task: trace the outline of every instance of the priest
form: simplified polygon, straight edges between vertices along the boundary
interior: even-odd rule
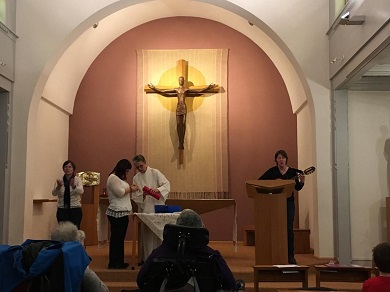
[[[138,204],[138,212],[143,213],[155,213],[155,205],[164,205],[170,190],[170,183],[162,173],[157,169],[152,168],[147,165],[145,157],[142,155],[136,155],[133,159],[133,164],[138,172],[133,179],[133,184],[137,185],[139,190],[133,193],[132,199]],[[153,250],[161,244],[160,238],[151,230],[143,224],[141,231],[141,238],[143,253],[143,261],[150,255]]]

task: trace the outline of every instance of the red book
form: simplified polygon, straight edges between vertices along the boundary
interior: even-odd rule
[[[143,192],[149,195],[150,195],[156,199],[159,200],[161,196],[161,194],[157,192],[146,186],[143,187]]]

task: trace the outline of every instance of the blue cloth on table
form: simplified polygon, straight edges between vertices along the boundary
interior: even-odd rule
[[[180,206],[176,206],[160,205],[155,205],[155,213],[173,213],[182,211]]]

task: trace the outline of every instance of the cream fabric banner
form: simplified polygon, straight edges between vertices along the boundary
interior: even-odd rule
[[[228,198],[228,178],[227,125],[227,69],[228,49],[198,49],[196,50],[147,50],[137,51],[137,152],[144,155],[149,165],[160,170],[171,183],[170,198],[205,199]],[[188,86],[207,86],[212,83],[219,85],[221,89],[219,93],[207,94],[196,97],[186,97],[187,106],[186,129],[184,143],[183,164],[179,163],[178,137],[176,125],[176,115],[177,97],[165,97],[154,93],[146,95],[144,88],[150,82],[158,88],[165,87],[175,88],[179,87],[178,78],[183,74],[178,67],[179,60],[185,60],[187,64]]]

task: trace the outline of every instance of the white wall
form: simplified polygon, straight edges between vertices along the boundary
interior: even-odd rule
[[[313,181],[313,193],[312,202],[308,203],[313,205],[308,207],[311,212],[310,224],[312,249],[314,248],[315,253],[318,257],[327,258],[334,256],[334,247],[332,243],[334,238],[333,221],[333,208],[332,153],[331,137],[332,133],[331,124],[331,102],[329,89],[318,84],[308,79],[309,86],[313,95],[314,111],[310,113],[315,116],[315,120],[312,139],[314,140],[313,143],[314,164],[316,167],[316,174],[311,178]],[[308,139],[305,143],[312,143]]]
[[[329,89],[328,60],[328,39],[325,32],[329,29],[329,1],[317,1],[303,0],[285,1],[281,0],[277,1],[273,0],[250,1],[246,0],[229,0],[242,7],[259,18],[273,30],[284,42],[297,60],[300,66],[307,78]]]
[[[34,203],[32,199],[45,199],[56,200],[57,197],[52,196],[51,192],[57,179],[63,175],[62,165],[68,158],[69,114],[60,109],[44,99],[41,99],[39,105],[34,138],[35,144],[35,152],[31,159],[34,166],[37,172],[37,176],[33,180],[33,191],[27,194],[28,197],[26,201],[33,205],[32,214],[32,218],[26,222],[26,228],[30,228],[29,238],[49,238],[49,234],[56,224],[56,202],[48,202]]]
[[[68,159],[69,123],[69,114],[48,102],[43,98],[39,104],[36,127],[35,146],[36,152],[33,163],[40,168],[40,176],[46,178],[52,182],[51,184],[37,184],[33,197],[36,199],[42,198],[51,199],[55,198],[51,194],[56,179],[63,175],[62,164]],[[43,167],[40,166],[42,163]]]
[[[313,129],[312,128],[310,113],[310,109],[306,103],[300,110],[297,114],[297,125],[298,159],[299,169],[305,169],[314,165],[313,160],[313,151],[315,150],[312,143],[308,143],[312,138]],[[313,196],[317,194],[314,188],[313,177],[312,175],[306,177],[305,184],[304,188],[299,192],[299,228],[310,229],[317,229],[316,224],[314,225],[312,214],[313,210]]]
[[[385,199],[389,194],[388,186],[389,174],[388,170],[389,158],[390,128],[390,92],[354,92],[350,91],[348,94],[348,117],[349,137],[350,185],[351,219],[352,257],[354,261],[359,261],[363,260],[370,261],[372,248],[380,242],[385,241],[387,236],[386,229],[386,216]]]

